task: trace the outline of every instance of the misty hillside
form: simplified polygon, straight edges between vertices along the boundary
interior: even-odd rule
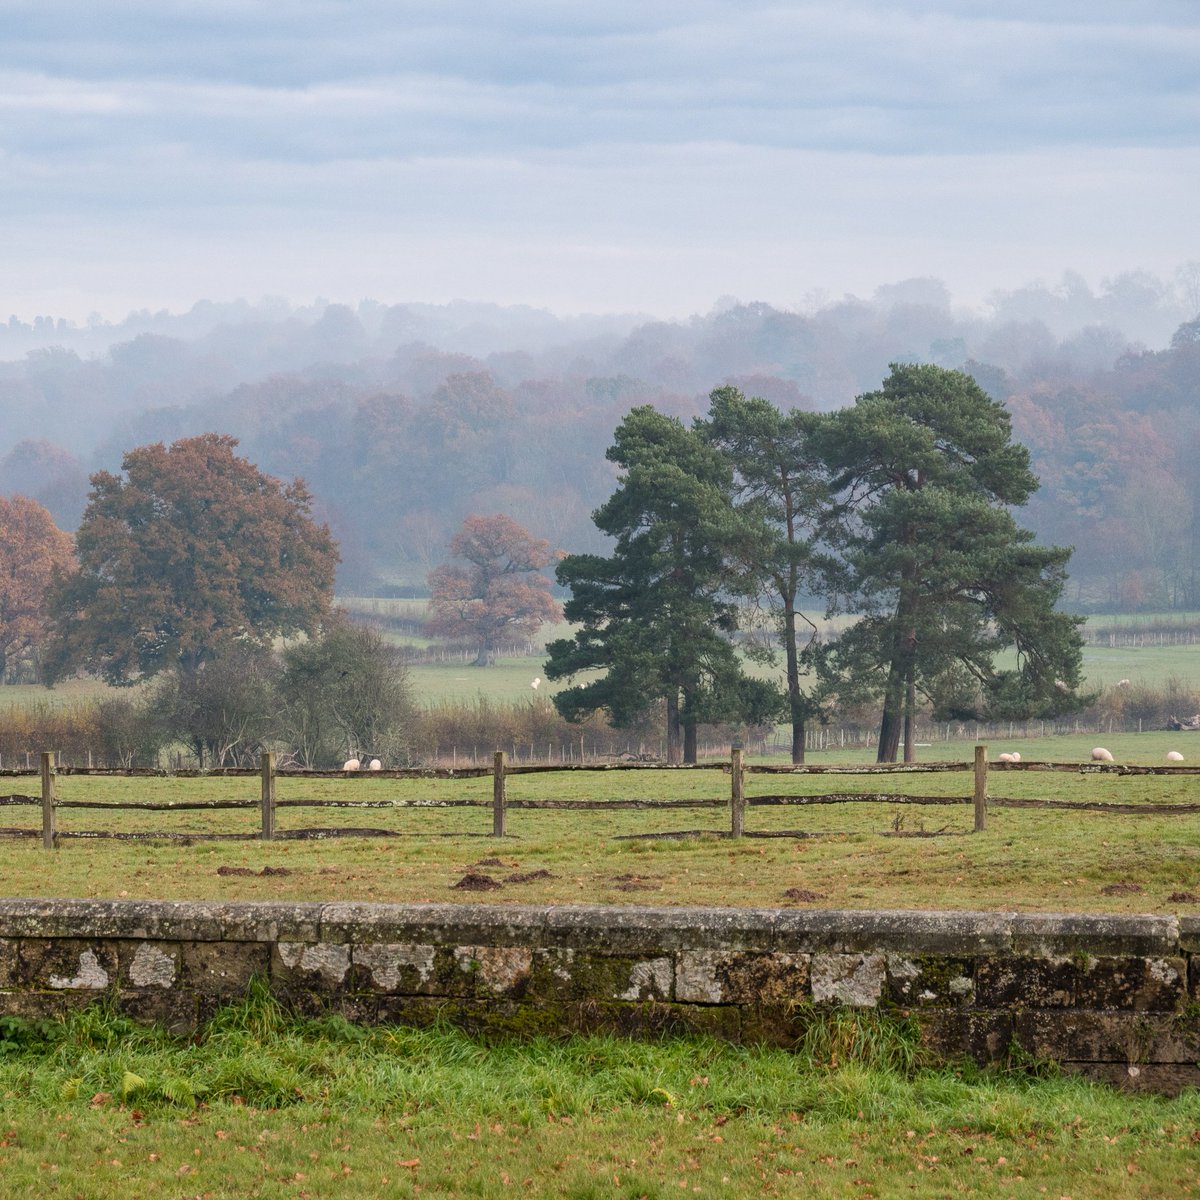
[[[1143,272],[1119,276],[1094,293],[1078,276],[994,296],[986,313],[958,310],[938,280],[918,279],[880,288],[871,299],[815,303],[805,313],[725,299],[703,316],[667,323],[632,314],[562,318],[543,311],[478,304],[386,305],[199,303],[185,314],[133,314],[120,323],[77,327],[48,318],[0,325],[0,492],[32,494],[71,529],[82,511],[91,470],[119,468],[122,452],[136,445],[214,430],[236,435],[246,455],[274,475],[305,477],[342,545],[341,588],[419,587],[467,512],[506,512],[556,545],[578,551],[598,545],[588,513],[610,493],[614,474],[603,456],[615,426],[632,404],[649,403],[686,419],[705,410],[710,389],[729,382],[784,407],[832,409],[877,386],[893,361],[921,361],[968,370],[1013,412],[1016,436],[1030,446],[1044,486],[1023,518],[1044,540],[1074,545],[1072,600],[1081,605],[1200,607],[1200,326],[1188,323],[1200,307],[1194,281],[1184,272],[1172,287]]]

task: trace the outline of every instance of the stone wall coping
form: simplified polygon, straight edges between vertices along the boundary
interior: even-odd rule
[[[170,901],[0,898],[0,938],[100,938],[188,941],[414,943],[455,941],[459,944],[593,948],[617,951],[699,949],[798,952],[860,952],[868,950],[967,957],[1013,954],[1036,957],[1105,956],[1170,956],[1200,946],[1200,916],[905,910],[778,909],[620,906],[553,906],[432,903]]]

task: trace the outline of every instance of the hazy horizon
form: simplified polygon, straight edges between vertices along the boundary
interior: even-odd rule
[[[69,1],[8,14],[0,66],[0,145],[6,178],[4,304],[10,314],[117,320],[138,309],[184,311],[200,296],[228,297],[447,302],[457,297],[571,313],[636,313],[680,320],[729,295],[804,310],[815,296],[872,295],[877,287],[916,276],[943,279],[957,302],[977,309],[991,294],[1078,271],[1092,287],[1131,269],[1165,278],[1200,255],[1194,212],[1200,169],[1200,9],[1179,0],[1148,0],[1134,11],[1114,0],[1015,0],[997,14],[961,0],[867,0],[789,5],[693,0],[581,10],[530,0],[497,7],[468,0],[395,6],[369,0],[349,8],[292,3],[269,9],[240,0],[205,9],[170,1],[120,0],[101,8]]]

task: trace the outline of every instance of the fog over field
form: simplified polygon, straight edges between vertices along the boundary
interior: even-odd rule
[[[1195,198],[1200,171],[1200,13],[1185,1],[1018,0],[992,12],[964,0],[615,4],[596,10],[524,0],[498,7],[471,0],[444,2],[206,6],[119,0],[102,8],[70,1],[8,12],[0,62],[5,248],[0,323],[0,493],[32,493],[69,529],[79,519],[91,470],[116,467],[131,446],[212,430],[238,435],[244,453],[276,475],[304,475],[343,545],[342,587],[417,587],[466,513],[504,511],[569,550],[597,545],[588,515],[613,486],[603,449],[630,406],[650,402],[684,418],[704,411],[711,388],[730,382],[785,407],[831,409],[878,385],[893,360],[964,367],[1009,408],[1044,483],[1026,518],[1043,538],[1073,544],[1077,602],[1121,606],[1200,606],[1196,327],[1200,290]]]

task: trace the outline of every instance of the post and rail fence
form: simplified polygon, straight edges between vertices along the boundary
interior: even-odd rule
[[[493,838],[507,838],[509,810],[656,810],[729,808],[729,829],[622,835],[637,838],[676,837],[705,833],[733,837],[796,836],[804,831],[748,831],[745,826],[746,807],[781,805],[797,807],[862,802],[904,805],[973,805],[973,833],[986,831],[988,808],[1054,808],[1121,813],[1200,813],[1200,803],[1119,803],[1100,801],[989,797],[989,773],[1021,771],[1127,776],[1200,776],[1200,766],[1137,766],[1113,763],[989,762],[986,745],[976,745],[973,762],[799,766],[746,763],[744,749],[735,745],[729,761],[681,767],[639,763],[571,765],[513,765],[504,751],[495,751],[491,768],[412,768],[357,772],[278,769],[274,752],[262,753],[259,768],[224,768],[207,773],[207,777],[259,777],[260,830],[256,833],[167,833],[60,830],[60,810],[207,811],[253,809],[254,799],[211,799],[156,801],[62,799],[58,781],[64,776],[166,777],[165,771],[59,766],[55,752],[42,752],[37,770],[5,770],[0,777],[40,775],[41,796],[0,795],[0,806],[41,805],[43,848],[54,849],[61,838],[232,840],[270,840],[318,837],[394,835],[394,831],[362,828],[277,829],[279,808],[381,809],[491,807]],[[723,770],[730,776],[729,798],[697,797],[678,799],[567,799],[509,796],[509,779],[520,775]],[[973,771],[973,789],[971,795],[923,795],[901,792],[835,792],[746,796],[747,775],[903,775]],[[279,798],[279,779],[417,780],[486,778],[492,777],[492,797],[389,798]],[[33,837],[36,829],[0,829],[0,835]]]

